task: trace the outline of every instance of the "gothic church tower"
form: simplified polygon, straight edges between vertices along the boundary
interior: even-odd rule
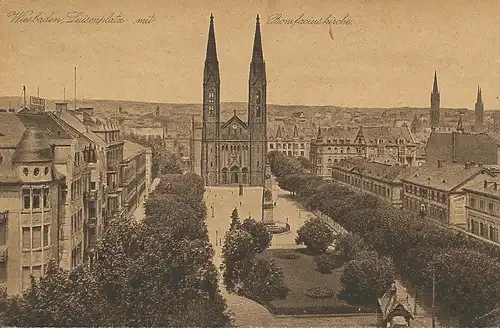
[[[216,185],[219,180],[219,151],[218,147],[220,123],[220,84],[219,65],[217,57],[213,16],[211,14],[210,21],[207,48],[206,57],[204,66],[203,83],[203,117],[202,136],[201,175],[204,180],[206,185]]]
[[[431,98],[430,119],[430,125],[432,130],[440,126],[440,94],[438,89],[437,74],[435,71],[433,90],[431,94]]]
[[[475,105],[475,131],[478,132],[483,132],[484,116],[484,104],[482,98],[482,91],[480,87],[478,87],[477,95],[477,99]]]
[[[267,143],[267,116],[266,89],[267,83],[266,78],[265,63],[263,57],[262,43],[261,38],[259,16],[257,15],[252,57],[250,65],[249,80],[248,111],[248,125],[250,133],[250,184],[256,186],[264,186],[264,179],[266,163]]]

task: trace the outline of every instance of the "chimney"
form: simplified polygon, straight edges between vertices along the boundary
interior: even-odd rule
[[[55,105],[55,111],[57,116],[60,117],[61,113],[66,110],[67,110],[68,104],[69,103],[63,102],[56,102]]]
[[[442,166],[442,160],[438,160],[437,162],[438,168],[441,168]]]
[[[484,188],[486,189],[488,185],[488,184],[487,180],[484,180]]]
[[[497,182],[494,182],[494,190],[497,191],[498,190],[498,186]]]
[[[465,165],[465,169],[469,169],[470,167],[470,162],[466,162]]]

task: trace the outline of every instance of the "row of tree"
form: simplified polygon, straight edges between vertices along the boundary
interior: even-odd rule
[[[158,136],[143,136],[131,133],[132,134],[125,134],[124,138],[130,141],[152,149],[152,174],[153,178],[166,174],[178,174],[182,173],[182,165],[180,156],[167,150],[164,145],[163,140]]]
[[[222,252],[222,262],[221,269],[223,272],[224,283],[228,291],[240,294],[247,297],[264,301],[270,301],[278,297],[286,297],[288,290],[284,283],[284,278],[282,270],[276,265],[274,261],[258,257],[258,255],[268,248],[271,242],[272,236],[267,230],[263,222],[250,219],[245,219],[242,224],[239,219],[236,207],[232,212],[231,219],[232,219],[230,227],[224,238],[224,244]]]
[[[464,322],[491,311],[500,299],[500,249],[469,238],[463,234],[439,227],[426,220],[422,220],[414,213],[392,207],[372,196],[356,192],[335,183],[327,183],[311,175],[294,159],[277,152],[270,152],[269,157],[271,168],[282,188],[295,194],[300,201],[311,210],[319,210],[334,219],[346,229],[361,236],[366,244],[383,256],[391,256],[398,270],[406,279],[421,288],[430,289],[433,275],[435,276],[436,298],[451,311],[459,316]]]
[[[218,288],[216,267],[212,263],[213,253],[204,219],[205,214],[203,200],[204,185],[201,178],[193,174],[162,177],[157,189],[151,195],[146,204],[146,217],[139,223],[127,218],[117,217],[110,220],[97,246],[95,258],[91,265],[80,265],[69,271],[59,269],[53,261],[49,264],[46,274],[38,281],[32,280],[32,284],[23,295],[7,299],[4,305],[5,324],[13,326],[183,326],[218,327],[231,325],[232,318]]]

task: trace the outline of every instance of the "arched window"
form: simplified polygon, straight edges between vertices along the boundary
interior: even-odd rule
[[[261,93],[259,89],[256,93],[255,102],[256,100],[256,116],[259,117],[261,116]]]
[[[248,170],[245,166],[243,169],[242,167],[242,183],[246,184],[247,182],[248,184]]]
[[[215,98],[213,89],[209,89],[208,96],[208,111],[209,115],[214,115],[214,100]]]
[[[228,182],[228,170],[227,168],[223,168],[221,172],[222,172],[222,182],[223,184],[227,184]]]

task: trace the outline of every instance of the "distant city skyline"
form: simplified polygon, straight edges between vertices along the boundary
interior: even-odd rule
[[[323,105],[378,108],[397,107],[429,107],[434,71],[438,74],[442,108],[474,108],[477,86],[481,86],[486,110],[500,108],[500,66],[496,57],[500,48],[499,31],[492,29],[496,22],[496,13],[500,11],[500,2],[485,1],[480,4],[458,1],[451,5],[437,4],[433,1],[361,1],[357,2],[312,0],[305,3],[284,0],[252,1],[235,4],[229,0],[200,2],[175,0],[160,5],[150,1],[117,1],[77,0],[66,3],[51,1],[35,1],[29,2],[5,0],[0,3],[0,69],[4,78],[0,80],[0,96],[19,96],[25,84],[30,95],[36,95],[40,86],[40,96],[50,99],[62,99],[64,86],[68,102],[74,98],[74,66],[78,67],[77,98],[177,103],[202,103],[202,74],[208,34],[209,17],[213,12],[221,79],[221,102],[245,102],[248,98],[247,84],[255,18],[257,13],[261,15],[263,45],[268,81],[268,103],[282,105]],[[114,18],[115,23],[17,23],[15,17],[52,20],[77,16]],[[137,18],[149,19],[155,17],[150,24],[132,24]],[[346,15],[352,24],[339,23]],[[332,21],[331,27],[320,20]]]

